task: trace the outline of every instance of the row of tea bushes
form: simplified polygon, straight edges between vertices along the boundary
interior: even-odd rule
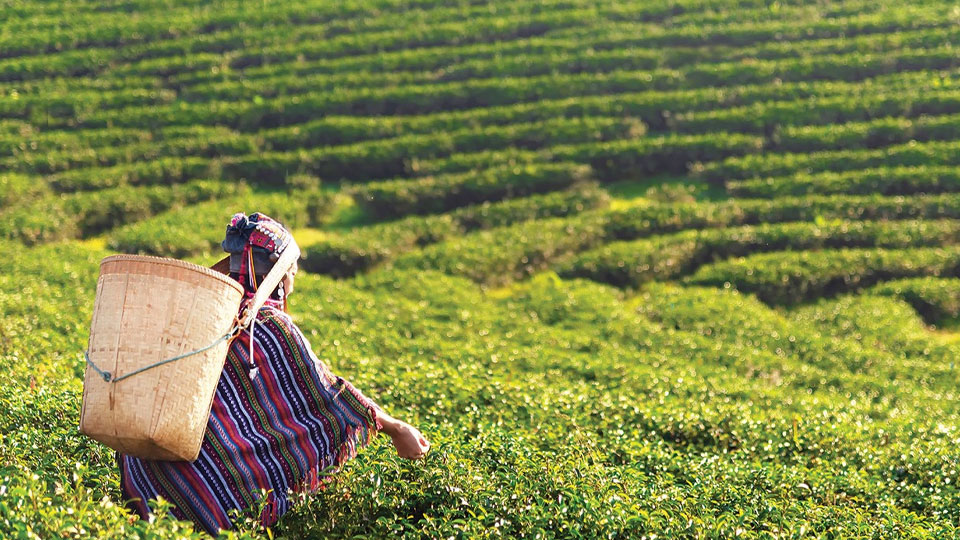
[[[713,343],[710,348],[729,348],[734,355],[741,354],[742,377],[764,382],[772,387],[803,387],[805,380],[811,388],[836,390],[857,380],[871,388],[870,394],[890,397],[899,385],[947,390],[952,373],[950,363],[959,350],[956,344],[945,343],[932,336],[911,306],[899,300],[868,295],[823,299],[811,306],[803,306],[793,312],[772,309],[754,296],[727,289],[707,287],[680,287],[657,283],[646,285],[640,295],[632,299],[638,311],[667,328],[696,333]],[[767,364],[740,351],[767,350],[777,359]],[[821,447],[815,453],[823,451],[837,459],[838,454]],[[872,377],[880,377],[872,383],[865,382]]]
[[[900,248],[951,245],[960,241],[960,226],[956,220],[888,221],[838,221],[820,223],[785,223],[686,231],[676,234],[630,241],[614,242],[583,253],[557,269],[558,275],[568,278],[580,277],[621,287],[638,287],[649,280],[665,281],[689,274],[701,266],[723,259],[770,251],[798,251],[856,247]]]
[[[557,146],[536,151],[512,148],[508,150],[455,154],[445,158],[429,160],[415,160],[410,164],[411,173],[420,176],[464,172],[486,167],[490,162],[516,164],[550,161],[574,161],[589,164],[598,178],[603,181],[613,181],[667,173],[682,174],[700,161],[721,160],[726,156],[739,156],[760,153],[764,146],[764,138],[749,135],[722,133],[692,135],[671,134],[605,142]]]
[[[787,127],[777,135],[776,148],[791,152],[808,152],[817,150],[875,148],[914,141],[922,142],[955,140],[960,137],[960,114],[945,114],[941,116],[921,116],[917,118],[882,118],[865,122],[851,122],[839,125],[821,126]],[[960,111],[960,94],[955,102],[939,103],[936,110],[926,110],[922,107],[918,108],[923,115]],[[902,116],[913,116],[909,113]]]
[[[175,211],[165,213],[117,228],[107,236],[107,244],[109,248],[120,252],[156,255],[180,258],[218,252],[225,228],[231,216],[237,212],[251,213],[257,211],[262,212],[280,221],[289,229],[320,225],[333,207],[333,198],[328,192],[318,191],[284,192],[257,192],[248,190],[244,193],[195,205]]]
[[[378,219],[389,219],[418,214],[434,214],[473,204],[519,197],[562,189],[590,179],[592,175],[589,166],[573,163],[559,163],[531,164],[521,166],[501,166],[475,172],[425,177],[408,180],[399,179],[368,183],[349,189],[359,206]]]
[[[96,235],[123,224],[140,221],[162,212],[205,201],[214,201],[250,191],[245,186],[208,180],[201,180],[180,185],[139,187],[125,186],[93,192],[83,192],[64,195],[46,195],[31,202],[19,201],[0,212],[0,218],[8,223],[2,233],[4,237],[29,245],[57,240],[86,237]]]
[[[872,147],[879,146],[883,139],[885,123],[891,121],[888,117],[920,117],[924,115],[952,115],[960,111],[960,93],[954,88],[928,89],[924,90],[907,88],[852,96],[846,95],[830,95],[787,101],[768,101],[722,109],[695,110],[681,114],[671,119],[669,127],[677,132],[692,133],[707,131],[724,131],[768,134],[775,146],[785,151],[809,151],[818,149]],[[937,120],[919,118],[914,130],[907,129],[904,138],[891,140],[888,144],[910,140],[906,135],[913,132],[928,139],[947,138],[948,131]],[[851,126],[833,126],[839,123],[851,123]],[[838,129],[836,136],[825,130]],[[912,128],[914,124],[908,123],[904,128]]]
[[[0,160],[0,167],[11,170],[44,175],[61,173],[93,176],[104,173],[98,169],[116,166],[135,169],[147,163],[159,160],[191,159],[195,160],[258,153],[260,145],[254,138],[228,129],[204,127],[200,129],[167,130],[166,134],[158,134],[130,144],[75,150],[23,153]],[[94,186],[96,182],[87,182]]]
[[[698,165],[693,170],[699,177],[712,182],[723,182],[742,179],[789,175],[803,173],[837,172],[871,168],[915,166],[944,166],[960,164],[960,142],[954,141],[920,143],[912,142],[878,149],[825,151],[808,153],[797,153],[767,154],[752,156],[733,157],[720,161]]]
[[[223,158],[220,165],[225,178],[244,179],[269,184],[281,183],[290,172],[304,172],[326,179],[364,180],[399,177],[411,174],[423,175],[463,172],[487,167],[491,163],[512,163],[515,155],[523,156],[521,162],[542,161],[580,162],[590,165],[601,180],[619,179],[626,175],[650,174],[685,171],[689,163],[760,152],[763,147],[763,138],[744,135],[715,133],[707,135],[666,135],[553,146],[540,151],[515,149],[457,153],[455,136],[443,134],[431,137],[410,136],[307,151],[279,153],[265,153],[253,156]],[[535,133],[539,128],[536,124],[526,127]],[[583,138],[593,138],[593,133],[584,133]],[[425,159],[431,156],[449,156],[436,159]],[[496,148],[510,145],[505,141]]]
[[[206,178],[216,178],[220,176],[215,166],[215,162],[205,158],[195,157],[180,158],[168,157],[150,161],[126,163],[109,167],[72,169],[48,176],[47,180],[54,189],[61,192],[90,191],[129,185],[166,185],[186,182],[193,179]]]
[[[14,129],[0,131],[0,157],[8,157],[35,153],[64,152],[72,151],[77,152],[93,148],[113,147],[146,142],[154,139],[153,134],[146,130],[130,128],[107,128],[77,132],[63,131],[43,131],[26,123],[22,123]],[[205,125],[189,129],[209,129]]]
[[[552,265],[563,265],[578,252],[588,250],[609,242],[677,232],[687,229],[701,229],[770,223],[826,220],[955,219],[960,217],[960,196],[950,194],[937,196],[899,197],[868,197],[846,196],[783,198],[771,200],[742,200],[639,206],[631,208],[586,212],[573,218],[541,220],[452,238],[403,255],[394,263],[403,268],[437,269],[457,275],[463,275],[481,283],[501,284],[524,277]]]
[[[53,126],[60,125],[69,126],[85,118],[96,117],[102,114],[119,113],[125,110],[147,110],[156,108],[173,107],[176,97],[174,93],[168,90],[152,88],[124,88],[115,89],[89,89],[52,91],[20,96],[17,91],[14,99],[5,99],[0,102],[0,115],[7,118],[17,118],[29,121],[35,125]]]
[[[41,178],[33,176],[29,176],[16,173],[2,173],[0,176],[0,210],[3,210],[15,204],[23,204],[41,197],[52,193],[50,186]]]
[[[752,293],[765,302],[776,305],[788,305],[868,287],[879,282],[905,278],[931,276],[957,277],[960,273],[960,247],[941,248],[828,250],[808,252],[779,252],[758,254],[704,266],[683,280],[688,284],[733,287],[742,292]]]
[[[801,173],[791,176],[731,181],[725,186],[732,196],[756,198],[771,198],[795,196],[810,194],[858,194],[907,195],[929,193],[950,193],[960,191],[960,170],[954,166],[921,166],[887,167],[837,172],[826,171],[815,173]]]
[[[960,279],[950,278],[920,277],[886,282],[869,289],[870,294],[895,297],[907,302],[928,322],[933,324],[954,326],[960,316]]]
[[[894,296],[874,295],[870,289],[864,294],[843,295],[837,298],[827,298],[794,309],[791,314],[795,320],[812,326],[824,335],[867,344],[872,347],[899,355],[898,364],[906,368],[915,367],[919,378],[931,375],[938,379],[950,375],[957,350],[956,346],[944,341],[938,342],[915,309],[907,302]]]
[[[370,269],[418,247],[459,236],[473,230],[501,227],[520,222],[550,217],[571,216],[588,210],[607,206],[609,199],[606,192],[587,182],[567,190],[492,203],[488,202],[461,208],[446,214],[424,217],[410,217],[397,221],[358,228],[339,236],[328,237],[306,248],[301,266],[306,270],[338,277],[347,277]]]

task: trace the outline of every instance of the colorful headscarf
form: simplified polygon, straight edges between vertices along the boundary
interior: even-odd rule
[[[249,291],[257,291],[256,274],[266,274],[287,246],[294,242],[291,234],[280,223],[266,215],[258,212],[247,216],[239,211],[231,219],[226,229],[226,235],[220,246],[230,254],[230,271],[238,273],[241,281]]]

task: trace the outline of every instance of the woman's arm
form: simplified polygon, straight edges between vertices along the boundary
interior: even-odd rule
[[[321,361],[315,354],[306,335],[291,321],[290,326],[293,334],[306,355],[311,359],[321,376],[349,393],[367,408],[371,415],[371,423],[375,425],[375,429],[390,436],[399,456],[408,459],[421,459],[428,451],[431,445],[416,428],[387,414],[376,402],[366,396],[349,382],[341,377],[334,375],[325,362]]]
[[[397,419],[391,416],[378,407],[378,411],[377,415],[384,433],[391,437],[391,438],[400,458],[413,459],[421,459],[429,451],[430,445],[426,438],[414,427],[407,423]]]

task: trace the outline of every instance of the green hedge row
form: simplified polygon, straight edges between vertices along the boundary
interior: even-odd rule
[[[685,174],[697,162],[720,160],[728,156],[751,154],[760,152],[765,142],[763,138],[749,135],[722,133],[680,135],[672,134],[601,143],[556,146],[535,152],[522,149],[512,148],[504,150],[457,154],[444,158],[429,160],[415,160],[410,163],[410,174],[423,176],[471,171],[486,166],[490,163],[524,164],[551,161],[574,161],[590,164],[599,179],[606,181],[635,178],[663,173]]]
[[[551,217],[569,216],[608,205],[609,198],[604,191],[594,185],[586,183],[561,191],[492,203],[486,203],[465,207],[446,214],[423,217],[410,217],[398,221],[363,227],[342,235],[325,239],[307,248],[301,266],[307,270],[339,277],[348,277],[395,258],[418,247],[434,243],[479,229],[501,227],[520,222]]]
[[[705,161],[709,162],[721,160],[727,157],[758,153],[763,150],[765,139],[752,136],[723,133],[711,133],[702,135],[670,135],[629,140],[619,140],[602,143],[562,146],[556,146],[547,150],[553,160],[573,161],[589,164],[601,180],[608,181],[666,173],[685,174],[692,163]]]
[[[840,125],[820,126],[788,127],[778,134],[774,147],[791,152],[806,152],[819,150],[875,148],[913,141],[919,142],[952,140],[960,138],[960,114],[945,114],[941,116],[922,116],[918,118],[883,118],[865,122],[852,122]],[[935,99],[937,110],[921,110],[921,114],[942,114],[946,112],[960,111],[960,92],[955,97]],[[910,112],[908,116],[913,116],[916,112]]]
[[[9,224],[3,231],[3,238],[15,240],[27,245],[58,240],[91,236],[124,224],[143,220],[161,212],[204,201],[213,200],[247,191],[243,186],[215,181],[204,180],[173,186],[130,187],[126,186],[91,192],[45,196],[30,202],[16,203],[0,213],[0,218]]]
[[[77,124],[82,124],[87,118],[104,116],[113,113],[121,114],[126,110],[148,110],[159,107],[174,107],[175,93],[171,91],[152,88],[123,88],[114,90],[67,90],[20,95],[15,99],[0,99],[0,115],[7,118],[20,118],[38,126],[55,126],[70,127]]]
[[[368,183],[348,190],[359,206],[378,219],[388,219],[417,214],[436,214],[472,204],[518,197],[561,189],[591,178],[590,166],[574,163],[546,163],[521,166],[504,166],[466,173],[426,177],[412,180],[399,179]]]
[[[629,209],[599,213],[597,217],[603,221],[607,237],[611,240],[625,240],[683,230],[783,222],[794,222],[838,219],[851,220],[960,219],[960,194],[942,194],[938,195],[908,197],[871,195],[865,196],[851,196],[847,195],[786,197],[770,200],[736,200],[643,206]]]
[[[559,276],[567,278],[581,277],[621,287],[637,287],[648,281],[673,279],[690,273],[701,266],[719,260],[761,252],[790,250],[794,251],[852,247],[874,247],[897,248],[951,245],[960,240],[960,222],[952,220],[902,221],[838,221],[820,223],[794,222],[687,231],[671,235],[628,241],[614,242],[583,253],[556,269]]]
[[[727,184],[727,190],[732,195],[740,197],[769,198],[810,194],[818,194],[822,195],[843,193],[865,195],[873,194],[894,195],[906,195],[924,193],[960,192],[960,170],[954,166],[910,166],[908,167],[889,167],[837,172],[800,173],[792,176],[732,181]]]
[[[718,228],[741,225],[838,219],[853,220],[960,219],[960,195],[948,194],[935,196],[902,197],[814,196],[768,200],[738,200],[642,206],[624,209],[587,212],[571,218],[533,222],[453,238],[398,257],[396,264],[405,268],[438,269],[485,283],[499,284],[520,278],[551,265],[563,265],[577,253],[617,240],[626,240],[693,229]]]
[[[886,117],[914,117],[927,114],[935,115],[952,114],[960,110],[960,91],[955,88],[934,90],[926,89],[899,89],[855,96],[830,96],[783,101],[760,102],[745,106],[722,109],[695,111],[677,116],[670,124],[671,129],[681,132],[695,132],[721,130],[748,133],[763,133],[772,137],[774,143],[790,151],[794,145],[798,151],[829,147],[826,134],[816,139],[817,131],[832,129],[830,125]],[[798,138],[794,143],[792,138],[803,134],[807,129],[811,134],[808,148],[804,146],[803,140]]]
[[[731,156],[760,152],[764,141],[759,137],[735,134],[723,134],[641,137],[602,142],[552,146],[538,152],[514,148],[510,141],[528,137],[548,139],[554,136],[562,139],[604,137],[603,132],[585,132],[575,129],[553,135],[540,133],[536,124],[487,129],[480,133],[470,130],[432,136],[411,136],[305,151],[224,158],[222,162],[223,173],[226,178],[244,178],[264,183],[282,184],[286,176],[295,172],[312,174],[324,179],[363,180],[418,175],[422,176],[467,171],[486,167],[491,163],[509,164],[515,161],[513,156],[521,156],[518,162],[541,161],[572,161],[590,164],[602,180],[617,179],[623,176],[686,171],[688,164],[699,161],[712,161]],[[635,124],[629,120],[611,123],[614,132],[630,131]],[[482,150],[485,145],[509,148],[501,151]],[[560,125],[589,125],[588,121],[574,121]],[[468,147],[481,150],[468,153],[456,152]],[[430,160],[436,156],[450,156]]]
[[[214,161],[204,158],[187,157],[189,158],[162,158],[151,161],[124,164],[102,168],[90,168],[70,170],[49,176],[48,181],[56,190],[68,192],[94,190],[125,185],[141,185],[182,183],[192,179],[218,177]]]
[[[227,128],[213,128],[201,127],[201,129],[180,129],[181,133],[176,134],[169,130],[166,136],[160,135],[156,139],[119,146],[48,152],[31,152],[0,159],[0,167],[27,173],[40,174],[70,173],[75,171],[77,175],[97,174],[97,168],[115,167],[137,167],[144,162],[167,161],[178,158],[214,158],[226,156],[256,154],[261,146],[254,137],[235,132]]]
[[[240,194],[162,213],[153,217],[123,226],[111,232],[107,237],[109,249],[127,253],[146,254],[181,258],[207,253],[219,253],[226,226],[231,216],[237,212],[252,213],[257,211],[265,213],[280,221],[289,228],[296,228],[320,225],[333,207],[333,197],[327,192],[313,191],[264,193],[246,191]]]
[[[891,281],[877,285],[869,290],[870,294],[895,297],[908,302],[928,323],[954,325],[960,316],[960,279],[949,278],[922,277]]]
[[[552,262],[572,253],[592,248],[604,239],[604,228],[597,219],[549,218],[496,229],[479,231],[465,236],[448,238],[444,242],[429,245],[420,250],[401,255],[392,263],[395,267],[403,269],[431,269],[467,277],[475,281],[491,285],[499,285],[528,276],[544,268]]]
[[[14,173],[2,173],[0,176],[0,210],[16,205],[23,204],[52,193],[50,186],[41,178]]]
[[[91,77],[102,71],[108,62],[117,57],[116,52],[111,49],[92,49],[64,51],[54,54],[0,59],[0,81],[9,82],[30,81],[43,78],[60,77],[78,78],[83,77]]]
[[[960,141],[911,143],[870,150],[846,150],[805,153],[787,153],[732,157],[719,162],[698,165],[694,169],[695,174],[711,182],[724,182],[733,180],[805,173],[835,172],[869,168],[915,166],[943,166],[960,164]]]
[[[943,248],[885,249],[861,249],[764,253],[705,266],[683,280],[688,284],[732,287],[742,292],[754,294],[768,304],[789,305],[868,287],[880,282],[905,278],[931,276],[957,277],[960,273],[960,247],[952,246]]]
[[[0,129],[0,157],[7,157],[19,155],[41,154],[53,152],[78,152],[92,148],[114,147],[146,142],[152,140],[153,136],[149,131],[131,128],[112,128],[77,131],[41,131],[25,123],[18,129],[8,131]]]
[[[913,6],[901,5],[873,13],[852,13],[848,16],[810,21],[784,20],[776,19],[769,21],[754,22],[749,20],[734,24],[686,24],[678,27],[664,26],[652,29],[644,28],[646,33],[645,46],[675,46],[708,47],[725,45],[739,47],[766,42],[797,41],[838,37],[852,37],[865,34],[877,34],[924,28],[947,27],[950,11],[943,6],[917,5]],[[567,32],[557,32],[558,36],[581,31],[576,27]]]
[[[53,78],[11,83],[0,82],[0,94],[12,98],[29,97],[32,104],[42,109],[43,98],[48,98],[58,103],[64,95],[74,94],[79,95],[87,95],[94,91],[108,93],[118,91],[128,91],[136,89],[143,91],[161,91],[165,86],[160,78],[133,77],[123,80],[96,78],[53,77]],[[75,126],[76,119],[50,118],[43,118],[46,128],[54,125],[71,128]],[[1,67],[4,60],[0,60]]]

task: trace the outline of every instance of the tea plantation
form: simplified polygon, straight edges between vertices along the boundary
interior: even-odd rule
[[[100,259],[116,252],[164,255],[212,265],[229,215],[260,210],[289,225],[305,251],[290,308],[319,356],[392,413],[421,428],[433,445],[424,461],[401,461],[384,435],[347,465],[334,486],[302,500],[270,531],[249,520],[226,536],[240,538],[960,539],[960,58],[960,6],[938,0],[614,0],[357,0],[296,2],[217,0],[25,0],[0,2],[0,407],[0,538],[202,538],[162,508],[154,520],[138,520],[123,507],[112,450],[78,434],[84,359]]]

